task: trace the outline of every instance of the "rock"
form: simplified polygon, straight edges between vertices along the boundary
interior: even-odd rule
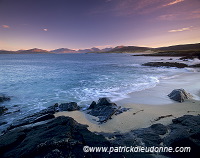
[[[166,153],[166,155],[171,155],[179,157],[197,157],[195,156],[199,153],[200,145],[200,116],[184,115],[184,116],[172,120],[173,124],[171,124],[167,127],[172,131],[164,138],[163,142],[165,145],[166,146],[170,146],[174,148],[174,149],[177,147],[191,147],[191,152],[187,153],[183,152],[185,153],[178,152],[180,153]]]
[[[76,102],[72,102],[68,103],[63,103],[58,106],[60,112],[61,111],[73,111],[81,109],[80,108],[77,104]]]
[[[179,58],[179,60],[188,61],[188,59],[194,59],[196,57],[194,56],[186,56]]]
[[[183,116],[172,120],[173,124],[180,124],[184,126],[187,126],[191,128],[194,126],[199,126],[200,124],[200,118],[199,120],[200,117],[199,116],[185,115]]]
[[[169,67],[184,68],[189,66],[187,65],[182,63],[172,62],[150,62],[142,64],[143,66],[147,66],[160,67]]]
[[[47,120],[54,118],[56,117],[52,114],[47,114],[46,115],[42,115],[42,116],[37,118],[32,122],[34,123]]]
[[[118,138],[115,133],[107,135],[111,138],[110,141],[113,145],[128,146],[135,146],[150,147],[154,146],[158,147],[160,146],[167,147],[171,147],[175,150],[176,147],[191,147],[191,152],[185,153],[187,152],[183,152],[175,153],[177,152],[165,153],[157,153],[156,157],[166,157],[164,156],[176,158],[183,157],[196,157],[196,155],[198,155],[200,147],[200,116],[184,115],[184,116],[172,120],[173,123],[167,126],[161,125],[163,124],[154,124],[148,128],[144,128],[133,130],[129,132],[121,134]],[[147,155],[143,155],[144,158]]]
[[[200,66],[200,64],[196,64],[194,65],[190,65],[189,67],[195,68],[199,68]]]
[[[10,97],[7,97],[3,95],[0,95],[0,102],[9,101],[10,99]]]
[[[121,108],[117,110],[115,114],[116,115],[118,115],[129,110],[131,108]]]
[[[122,157],[122,154],[120,153],[116,155],[114,153],[109,155],[108,153],[99,152],[83,153],[83,146],[98,147],[109,147],[110,145],[109,141],[105,139],[102,135],[97,135],[89,131],[85,125],[78,124],[76,121],[69,117],[62,116],[53,119],[45,124],[32,127],[15,129],[11,131],[7,132],[7,133],[0,137],[0,153],[1,157],[15,157],[19,157],[26,158],[24,157],[35,158],[33,157],[42,158],[71,157],[81,157],[79,158],[88,157],[103,157],[107,158],[112,156],[117,157]]]
[[[142,138],[142,142],[146,145],[145,146],[151,147],[152,146],[159,146],[159,145],[162,141],[161,137],[157,134],[151,131],[145,130],[143,133],[136,135],[140,138]]]
[[[183,102],[187,99],[191,99],[192,97],[193,96],[188,93],[183,89],[175,89],[167,96],[171,99],[179,102]]]
[[[35,113],[24,118],[17,120],[16,120],[9,126],[7,130],[10,130],[14,128],[30,124],[38,122],[43,121],[54,118],[54,116],[53,114],[57,113],[55,112],[64,111],[69,111],[78,110],[80,107],[76,104],[78,103],[73,102],[69,103],[65,103],[58,105],[58,103],[57,103],[54,105]]]
[[[100,98],[97,103],[98,106],[104,106],[104,105],[109,106],[114,103],[111,103],[110,99],[108,98]]]
[[[1,115],[6,111],[9,109],[5,108],[5,106],[0,106],[0,115]]]
[[[154,124],[151,126],[150,127],[155,133],[159,135],[163,135],[167,133],[167,127],[162,124],[158,123],[159,124]]]
[[[109,118],[110,120],[111,116],[115,114],[115,113],[119,108],[115,103],[111,103],[111,101],[107,98],[100,98],[97,103],[96,105],[94,102],[90,105],[89,109],[90,109],[92,110],[87,113],[94,116],[95,116],[99,118],[99,122],[101,123],[106,122]]]
[[[50,119],[54,116],[51,115],[56,114],[54,113],[58,111],[58,104],[56,104],[54,105],[49,107],[33,114],[21,119],[17,120],[16,120],[9,126],[7,130],[10,130],[14,128],[30,124],[37,122],[41,121],[39,120],[43,120],[46,119],[44,120]]]
[[[96,102],[94,100],[89,107],[88,109],[94,109],[96,105]]]

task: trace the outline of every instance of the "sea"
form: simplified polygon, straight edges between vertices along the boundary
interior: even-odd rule
[[[90,105],[92,101],[98,101],[98,98],[107,97],[114,102],[129,97],[129,93],[143,90],[154,87],[159,83],[161,79],[167,79],[173,76],[189,71],[188,69],[169,68],[159,67],[161,68],[142,66],[142,64],[151,61],[161,61],[161,57],[155,57],[133,56],[132,54],[124,53],[90,53],[82,54],[79,53],[75,54],[0,54],[0,93],[11,97],[11,101],[2,102],[0,106],[6,106],[12,113],[1,117],[4,121],[9,122],[24,116],[41,110],[56,103],[77,102],[79,106],[86,108]],[[172,57],[162,57],[162,60],[168,60]],[[173,58],[173,60],[178,60],[178,58]]]

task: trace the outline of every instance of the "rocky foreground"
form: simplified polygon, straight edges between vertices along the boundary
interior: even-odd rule
[[[85,157],[137,157],[153,158],[160,157],[175,157],[173,158],[182,157],[198,157],[200,146],[200,116],[187,115],[173,119],[171,124],[166,126],[159,124],[154,124],[148,128],[133,130],[127,133],[94,133],[88,130],[86,125],[80,124],[70,117],[65,117],[63,116],[55,118],[54,113],[60,111],[69,111],[80,110],[80,107],[76,103],[72,102],[71,103],[57,104],[20,120],[16,120],[0,137],[0,155],[5,158],[16,157],[24,158],[29,157],[46,158]],[[173,147],[174,149],[177,147],[191,147],[191,153],[177,153],[173,152],[169,153],[131,153],[121,152],[108,154],[110,153],[96,152],[86,153],[82,150],[84,146],[97,147],[141,146],[146,147],[150,147],[154,146],[159,147]],[[99,118],[99,123],[104,123],[113,117],[113,115],[122,113],[129,109],[124,109],[111,102],[107,98],[102,98],[97,103],[93,101],[87,111],[91,115],[93,115]],[[177,97],[185,97],[186,100],[188,96],[184,90],[180,89],[175,93],[181,95],[175,95]],[[174,92],[171,94],[174,98]]]

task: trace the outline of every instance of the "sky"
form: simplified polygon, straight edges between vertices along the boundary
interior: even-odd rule
[[[37,48],[51,50],[59,48],[80,49],[95,47],[99,48],[112,47],[123,45],[138,46],[157,47],[181,44],[200,43],[200,0],[0,0],[0,49],[9,50],[13,50]]]

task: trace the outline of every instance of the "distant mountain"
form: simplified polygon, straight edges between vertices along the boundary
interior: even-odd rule
[[[20,50],[16,51],[16,53],[21,54],[34,54],[47,53],[51,53],[49,51],[41,49],[35,48],[27,50]]]
[[[93,48],[87,49],[82,49],[76,50],[65,48],[61,48],[50,51],[53,53],[84,53],[97,52],[108,51],[112,49],[113,48],[107,48],[101,49],[94,47]]]
[[[101,52],[109,51],[113,49],[114,48],[109,47],[111,48],[107,48],[101,49]]]
[[[17,53],[13,51],[1,50],[0,50],[0,54],[14,54]]]
[[[34,49],[24,50],[12,51],[0,50],[0,54],[38,54],[47,53],[51,53],[49,51],[41,49],[35,48]]]
[[[75,50],[70,49],[66,48],[60,48],[58,49],[53,50],[50,52],[55,53],[77,53],[77,51]]]
[[[36,48],[27,50],[10,51],[4,50],[0,50],[0,54],[32,54],[51,53],[94,53],[101,53],[99,52],[106,53],[142,53],[146,52],[151,53],[148,55],[158,55],[156,54],[154,53],[160,53],[159,55],[164,55],[162,56],[169,55],[174,55],[188,54],[188,52],[198,53],[199,55],[200,49],[200,43],[195,43],[197,44],[191,44],[177,45],[165,47],[153,48],[147,47],[129,46],[118,46],[114,48],[108,48],[100,49],[95,47],[88,49],[82,49],[76,50],[65,48],[61,48],[50,51],[45,50]]]
[[[131,53],[142,52],[154,49],[152,48],[144,47],[130,46],[118,46],[112,49],[107,51],[109,53]]]
[[[81,49],[83,50],[79,49],[78,51],[79,53],[83,53],[96,52],[100,52],[101,50],[97,48],[93,47],[94,48],[86,49]]]
[[[177,53],[181,51],[200,51],[200,43],[195,43],[197,44],[191,44],[177,45],[165,47],[154,48],[146,47],[130,46],[118,46],[110,50],[104,52],[107,53],[140,53],[138,52],[144,53],[145,51],[149,51],[153,53],[158,52],[163,52],[163,55],[165,51],[166,52],[168,53],[170,51],[171,53],[175,52]]]

